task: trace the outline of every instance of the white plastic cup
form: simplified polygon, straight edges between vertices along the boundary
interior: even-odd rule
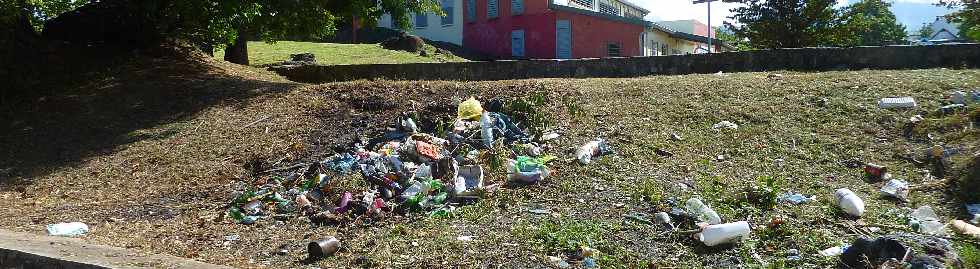
[[[862,216],[865,210],[865,205],[862,199],[850,190],[845,188],[836,189],[835,196],[838,206],[842,208],[843,211],[850,215],[858,217]]]
[[[711,225],[704,228],[702,232],[698,234],[698,239],[703,242],[707,246],[714,246],[734,242],[746,237],[751,233],[751,229],[747,221],[740,221],[739,222]]]

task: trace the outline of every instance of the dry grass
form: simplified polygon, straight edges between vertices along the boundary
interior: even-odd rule
[[[899,225],[906,208],[932,204],[947,219],[959,216],[962,202],[947,186],[913,192],[911,202],[902,204],[877,196],[881,183],[864,181],[860,170],[847,168],[840,161],[856,158],[889,165],[897,176],[914,184],[930,183],[920,168],[896,156],[939,143],[961,146],[966,150],[954,160],[961,165],[978,151],[980,136],[969,116],[927,116],[935,141],[924,142],[902,138],[903,123],[917,112],[928,113],[937,108],[943,95],[956,88],[980,88],[980,70],[865,71],[812,73],[785,72],[782,80],[768,79],[766,73],[642,77],[627,79],[555,79],[479,82],[353,82],[303,86],[286,82],[266,72],[208,62],[198,71],[151,61],[131,64],[81,90],[37,102],[0,133],[2,139],[0,169],[11,168],[3,177],[0,198],[9,202],[0,213],[0,228],[42,233],[45,224],[81,220],[95,228],[86,238],[94,242],[171,254],[234,267],[306,268],[304,244],[310,239],[336,234],[345,244],[339,255],[314,263],[321,267],[545,267],[548,255],[559,256],[582,243],[599,249],[602,267],[640,267],[649,263],[685,267],[746,267],[785,263],[790,267],[819,268],[832,266],[835,260],[815,256],[816,251],[853,240],[855,232],[838,224],[856,222],[838,214],[830,204],[833,188],[849,187],[868,202],[867,223]],[[540,110],[563,136],[551,144],[548,152],[564,157],[578,145],[594,137],[605,137],[620,152],[584,167],[565,163],[555,165],[556,176],[537,185],[503,189],[447,218],[396,216],[374,222],[312,228],[304,219],[266,220],[247,227],[220,217],[249,160],[318,159],[334,144],[350,142],[355,135],[369,135],[386,126],[400,112],[414,110],[429,116],[422,124],[455,114],[455,102],[472,95],[482,100],[525,98],[533,93],[544,93],[547,103]],[[732,247],[708,248],[682,235],[660,233],[656,228],[624,220],[626,213],[653,213],[660,204],[641,200],[645,189],[679,201],[699,195],[719,211],[724,220],[748,220],[756,231],[748,241]],[[778,205],[772,210],[742,199],[741,189],[754,185],[762,175],[782,178],[781,188],[818,196],[819,202],[798,206]],[[881,110],[874,105],[880,96],[914,95],[922,108],[906,111]],[[725,119],[741,125],[737,131],[713,131],[711,125]],[[785,249],[798,248],[805,258],[799,263],[785,262]],[[788,219],[783,229],[763,228],[773,216]],[[529,208],[550,208],[550,216],[528,213]],[[656,147],[675,153],[671,158],[656,155]],[[290,248],[287,256],[273,254],[282,244]],[[455,240],[462,234],[476,237],[471,243]],[[359,179],[352,177],[346,187],[356,191]],[[238,234],[242,239],[225,243],[225,235]],[[270,118],[247,128],[241,127],[265,116]],[[671,132],[684,137],[683,141],[670,141]]]

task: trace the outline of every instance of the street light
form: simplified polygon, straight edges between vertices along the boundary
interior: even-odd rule
[[[707,50],[709,54],[712,53],[712,38],[711,31],[714,31],[711,27],[711,2],[720,1],[718,0],[696,0],[692,2],[695,4],[707,3],[707,14],[708,14],[707,18],[707,22],[708,32],[707,37],[708,43],[707,41],[708,48]]]

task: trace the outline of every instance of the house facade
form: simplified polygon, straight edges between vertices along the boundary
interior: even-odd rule
[[[504,58],[557,58],[561,59],[630,56],[642,56],[640,40],[645,28],[645,22],[641,19],[649,12],[627,2],[616,0],[463,0],[465,24],[463,31],[463,45],[467,48]]]
[[[708,52],[707,39],[707,26],[694,21],[679,21],[678,25],[689,29],[693,34],[643,20],[649,11],[623,0],[440,0],[445,17],[434,14],[415,14],[407,31],[427,39],[452,43],[489,55],[506,59],[562,59],[672,55]],[[712,39],[713,53],[732,49],[719,40]],[[390,16],[384,15],[379,21],[378,26],[397,29]],[[704,37],[695,33],[704,32]]]
[[[440,5],[445,16],[441,16],[437,14],[413,14],[410,20],[411,25],[406,31],[410,33],[430,40],[441,41],[463,46],[463,34],[464,28],[462,4],[464,0],[440,0]],[[378,26],[393,29],[399,29],[394,22],[389,14],[385,14],[378,20]]]

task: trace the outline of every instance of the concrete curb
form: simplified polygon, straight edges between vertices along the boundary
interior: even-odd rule
[[[66,268],[100,269],[113,268],[169,268],[173,269],[190,268],[224,269],[229,267],[214,265],[168,255],[146,254],[132,250],[107,246],[89,244],[78,238],[54,237],[0,230],[0,269],[29,268],[57,269]]]

